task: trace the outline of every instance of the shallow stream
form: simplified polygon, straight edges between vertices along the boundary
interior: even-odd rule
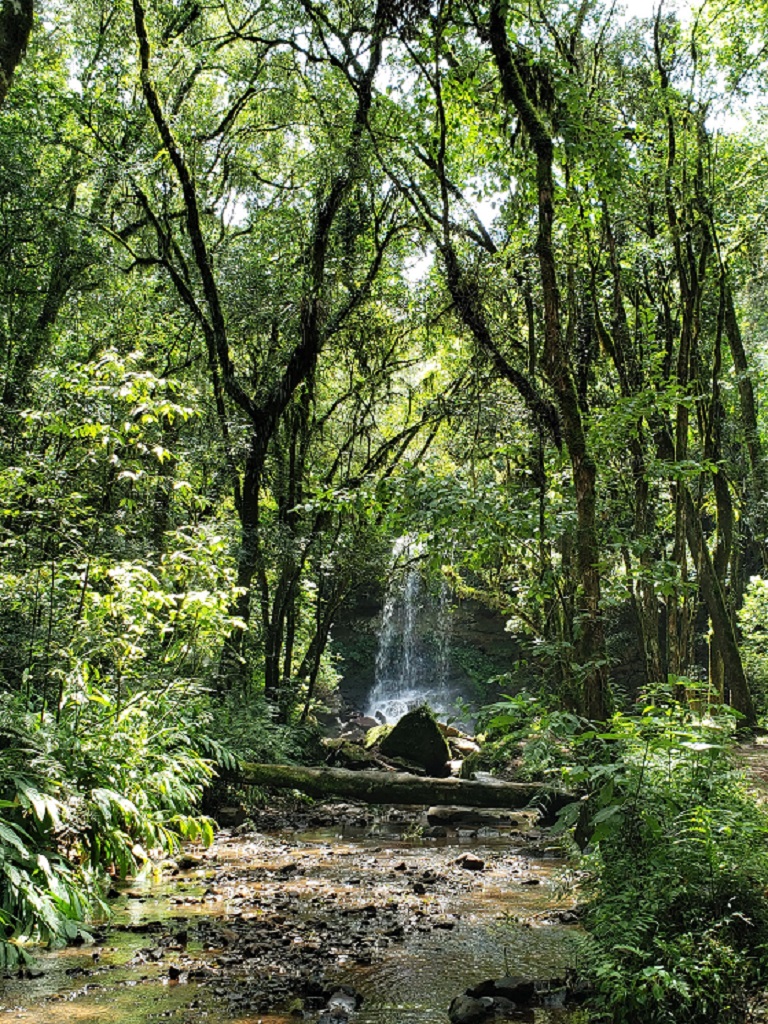
[[[180,859],[178,868],[153,880],[129,885],[113,900],[114,918],[95,933],[96,944],[40,955],[34,965],[39,977],[0,981],[0,1024],[23,1020],[40,1024],[149,1024],[214,1021],[218,1024],[286,1024],[301,1019],[316,1022],[331,990],[341,984],[352,987],[363,999],[349,1024],[448,1024],[448,1003],[459,992],[486,979],[512,974],[544,978],[560,976],[574,962],[574,928],[563,881],[563,864],[518,829],[519,821],[495,828],[449,829],[445,837],[425,839],[420,823],[380,821],[361,828],[340,819],[333,826],[291,833],[222,833],[210,850]],[[570,1018],[562,1009],[536,1009],[516,1017],[542,1024],[564,1024]]]

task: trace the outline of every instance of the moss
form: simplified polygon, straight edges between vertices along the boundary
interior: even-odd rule
[[[389,735],[393,729],[393,725],[389,724],[382,724],[371,728],[367,731],[364,742],[365,749],[369,750],[381,743],[385,737]]]

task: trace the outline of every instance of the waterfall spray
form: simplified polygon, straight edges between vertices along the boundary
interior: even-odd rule
[[[436,598],[424,585],[418,561],[422,548],[412,537],[401,537],[394,543],[392,555],[393,572],[382,611],[375,667],[375,684],[369,698],[366,714],[381,721],[394,722],[409,710],[426,703],[437,713],[444,715],[449,712],[455,696],[448,687],[451,609],[449,588],[444,581]]]

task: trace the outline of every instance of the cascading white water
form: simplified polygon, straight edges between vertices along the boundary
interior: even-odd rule
[[[442,585],[439,597],[433,597],[423,585],[418,559],[420,547],[412,538],[404,537],[396,541],[392,552],[393,574],[382,611],[375,667],[375,684],[369,696],[366,715],[391,723],[396,721],[406,712],[427,702],[436,714],[444,716],[450,712],[455,695],[451,693],[447,684],[448,677],[451,619],[450,593],[446,584]]]

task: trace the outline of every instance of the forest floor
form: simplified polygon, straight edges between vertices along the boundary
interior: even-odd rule
[[[735,750],[737,762],[745,767],[749,781],[762,800],[768,800],[768,736],[759,736],[746,743],[739,744]]]

